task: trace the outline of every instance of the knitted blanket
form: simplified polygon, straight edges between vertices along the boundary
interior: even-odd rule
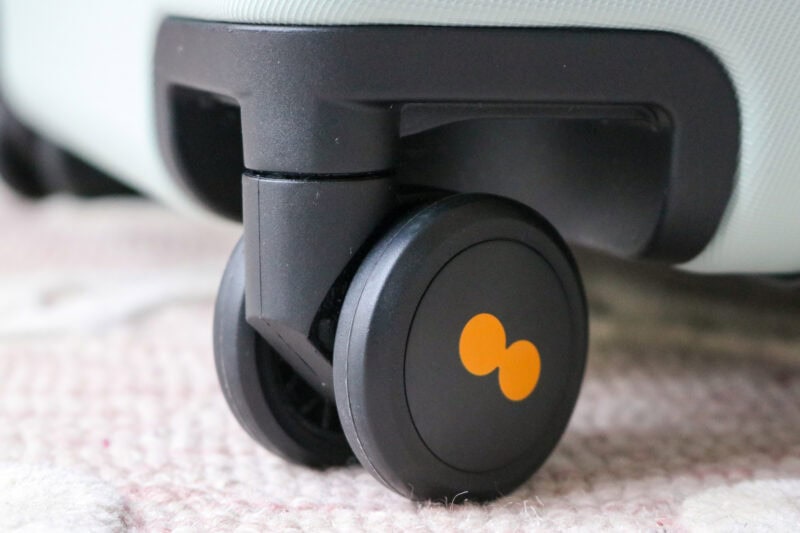
[[[0,191],[0,530],[49,531],[202,530],[467,531],[640,530],[663,531],[775,531],[795,529],[800,518],[800,297],[741,279],[700,278],[653,266],[621,262],[585,252],[579,255],[591,306],[591,342],[588,368],[581,397],[564,439],[537,475],[513,494],[491,504],[451,506],[409,502],[388,491],[358,466],[319,471],[290,465],[257,446],[237,424],[225,404],[214,371],[211,344],[212,309],[218,278],[241,229],[229,223],[185,217],[143,200],[80,201],[58,198],[34,205]]]

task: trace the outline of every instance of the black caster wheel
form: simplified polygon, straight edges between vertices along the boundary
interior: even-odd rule
[[[241,240],[234,250],[224,273],[215,309],[214,324],[214,350],[217,373],[226,400],[238,421],[252,438],[268,449],[289,461],[313,467],[326,467],[346,463],[352,454],[341,428],[334,403],[326,400],[300,378],[245,320],[244,296],[245,292],[244,248]]]
[[[447,500],[489,500],[508,493],[529,478],[551,453],[568,423],[580,388],[587,350],[587,311],[576,264],[555,230],[527,207],[511,201],[483,195],[459,195],[427,205],[401,222],[369,253],[348,290],[340,316],[334,352],[335,395],[342,426],[358,459],[376,478],[402,495],[415,499]]]
[[[65,193],[83,197],[131,195],[137,194],[134,190],[111,177],[54,144],[42,138],[14,118],[0,102],[0,175],[11,189],[21,196],[33,199],[38,199],[53,193]]]
[[[0,102],[0,175],[11,189],[21,196],[32,199],[40,198],[46,195],[46,190],[42,183],[34,162],[33,155],[38,146],[39,140],[36,135],[13,118]]]
[[[39,178],[44,188],[48,194],[62,193],[84,198],[90,198],[110,196],[130,196],[138,194],[132,189],[52,143],[40,139],[35,154]]]

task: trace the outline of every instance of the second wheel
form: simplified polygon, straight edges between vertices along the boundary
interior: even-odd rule
[[[245,320],[245,269],[243,240],[234,249],[222,279],[214,315],[214,351],[217,374],[226,400],[238,421],[252,438],[275,453],[292,462],[314,467],[327,467],[346,463],[352,455],[340,427],[335,405],[315,391]]]
[[[571,415],[583,375],[587,341],[586,303],[575,264],[557,232],[531,209],[511,201],[483,195],[459,195],[425,206],[402,221],[370,252],[350,285],[340,317],[334,353],[335,396],[342,426],[356,456],[373,475],[395,491],[415,499],[491,499],[510,492],[529,477],[554,449]]]

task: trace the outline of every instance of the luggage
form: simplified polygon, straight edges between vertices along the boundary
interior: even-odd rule
[[[318,467],[344,463],[353,455],[383,484],[414,499],[491,499],[518,487],[546,459],[566,426],[580,387],[586,354],[587,318],[580,276],[566,244],[588,246],[622,257],[656,260],[696,272],[789,275],[800,270],[798,201],[800,197],[800,130],[794,105],[800,98],[800,44],[793,38],[800,11],[791,0],[717,2],[562,0],[430,2],[352,0],[71,2],[7,0],[0,5],[0,172],[19,191],[32,196],[62,191],[88,195],[137,190],[183,209],[202,208],[243,221],[243,235],[223,277],[215,315],[215,357],[223,390],[236,417],[255,440],[290,460]]]

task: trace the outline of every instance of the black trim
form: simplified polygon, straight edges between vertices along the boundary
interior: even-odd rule
[[[219,179],[230,180],[229,188],[238,192],[238,171],[198,180],[186,171],[177,142],[184,133],[175,117],[174,87],[183,86],[215,95],[220,101],[241,107],[243,165],[248,169],[268,172],[319,175],[367,173],[397,168],[402,151],[401,135],[444,124],[486,118],[486,104],[501,106],[490,113],[492,118],[541,117],[543,108],[558,106],[571,112],[572,118],[598,119],[596,109],[608,106],[612,120],[620,106],[650,109],[653,128],[668,128],[671,144],[665,172],[641,177],[648,182],[648,196],[661,195],[642,221],[594,220],[593,225],[640,224],[626,229],[640,235],[626,248],[609,250],[681,263],[700,253],[713,235],[729,199],[738,162],[740,122],[735,90],[722,65],[706,48],[685,37],[659,32],[529,28],[377,27],[277,27],[167,19],[160,28],[156,56],[156,83],[159,129],[164,155],[181,181],[216,210],[236,216],[239,204],[218,202]],[[442,104],[456,104],[457,113],[442,117]],[[436,104],[419,118],[420,105]],[[211,139],[219,132],[207,131]]]

